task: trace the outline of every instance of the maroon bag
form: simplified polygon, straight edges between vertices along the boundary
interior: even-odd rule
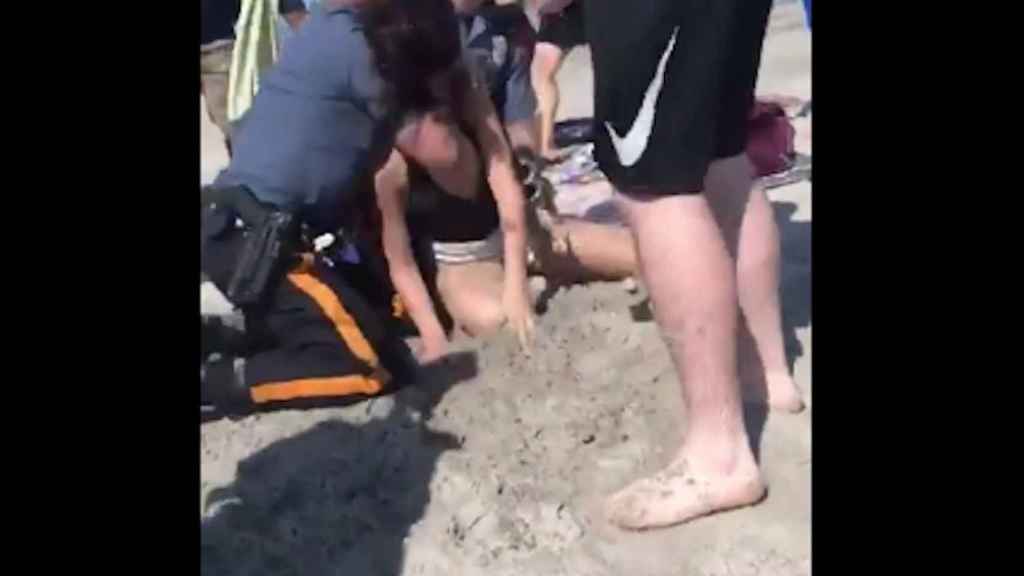
[[[747,148],[746,152],[755,168],[757,177],[762,177],[786,171],[794,165],[796,154],[794,146],[795,130],[781,105],[773,102],[756,101],[750,113]]]

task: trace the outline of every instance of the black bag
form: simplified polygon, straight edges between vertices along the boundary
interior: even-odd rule
[[[594,138],[593,122],[593,118],[575,118],[556,122],[553,128],[553,138],[555,146],[559,148],[563,148],[578,144],[582,144],[592,142]]]

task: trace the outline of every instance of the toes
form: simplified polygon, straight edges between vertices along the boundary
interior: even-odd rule
[[[647,526],[650,519],[650,505],[656,499],[659,489],[664,490],[658,483],[649,478],[643,478],[632,483],[610,497],[607,502],[605,510],[607,518],[614,524],[626,529],[639,529]]]
[[[765,402],[773,410],[794,414],[802,411],[805,407],[801,392],[792,378],[787,374],[780,375],[768,374],[761,392],[749,387],[744,391],[748,401]]]
[[[788,413],[795,414],[802,412],[805,408],[805,403],[799,395],[794,395],[784,404],[778,408]]]
[[[650,478],[640,479],[609,498],[605,510],[606,516],[611,523],[623,529],[638,530],[666,526],[684,521],[693,515],[688,502],[680,507],[679,497],[688,495],[679,493],[678,488],[673,485],[682,479],[667,476],[668,469]],[[687,488],[694,486],[691,481],[686,484]]]
[[[712,482],[708,479],[697,479],[689,473],[675,474],[677,470],[686,470],[684,462],[673,465],[653,477],[639,480],[608,498],[604,508],[605,516],[610,523],[625,530],[641,530],[664,527],[680,524],[715,512],[751,504],[759,500],[765,493],[763,485],[755,473],[754,479],[738,478],[722,478]]]
[[[624,529],[636,530],[645,527],[650,514],[641,497],[627,489],[612,496],[607,502],[605,508],[605,515],[612,524]]]
[[[770,389],[769,398],[770,407],[773,409],[795,414],[800,412],[804,409],[805,405],[801,394],[792,381],[776,386]]]

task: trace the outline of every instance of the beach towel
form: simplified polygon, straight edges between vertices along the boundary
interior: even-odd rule
[[[260,76],[276,61],[279,50],[279,40],[277,34],[278,0],[242,0],[238,19],[235,28],[236,36],[229,78],[227,111],[229,121],[237,122],[249,108],[259,88]]]

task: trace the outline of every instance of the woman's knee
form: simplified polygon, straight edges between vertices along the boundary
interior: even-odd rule
[[[461,317],[455,319],[467,334],[474,337],[486,337],[496,333],[504,324],[507,318],[499,302],[482,302],[472,308],[465,310]]]
[[[443,266],[439,269],[438,288],[445,305],[456,324],[472,336],[484,336],[493,332],[502,326],[506,319],[502,303],[503,270],[499,264],[483,262],[474,264],[451,267]]]

